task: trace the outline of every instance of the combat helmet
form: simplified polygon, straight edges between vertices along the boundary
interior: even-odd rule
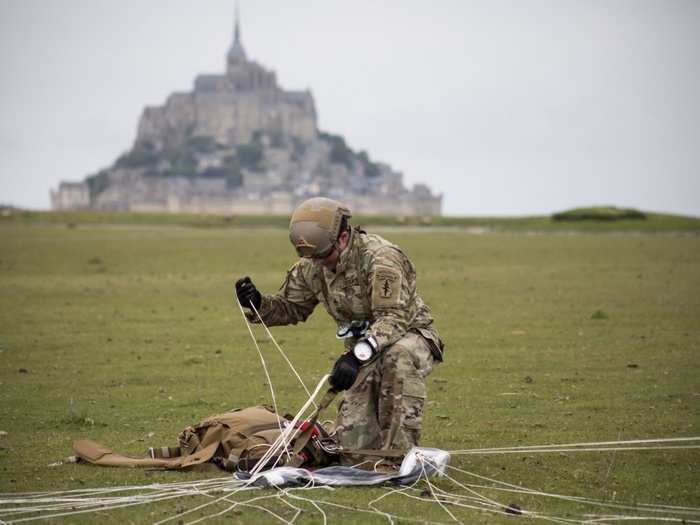
[[[351,214],[349,208],[337,201],[322,197],[315,197],[302,202],[293,212],[290,223],[290,240],[300,257],[309,258],[323,258],[328,256],[332,251],[339,235],[343,217],[350,218]]]

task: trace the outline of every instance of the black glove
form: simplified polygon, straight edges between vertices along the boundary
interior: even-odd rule
[[[352,386],[356,379],[360,368],[360,363],[359,361],[352,352],[347,352],[340,357],[335,363],[329,380],[332,386],[336,390],[341,391],[349,389]]]
[[[248,276],[240,279],[235,283],[235,290],[237,298],[241,305],[249,308],[253,305],[256,310],[260,308],[262,296]]]

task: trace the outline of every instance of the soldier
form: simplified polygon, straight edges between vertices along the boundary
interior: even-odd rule
[[[416,291],[416,274],[413,264],[398,247],[377,235],[369,234],[357,227],[349,227],[350,210],[339,202],[326,198],[317,197],[307,200],[296,208],[290,221],[290,239],[301,259],[288,271],[284,282],[277,294],[261,295],[248,276],[236,281],[236,295],[241,305],[255,308],[267,325],[286,325],[305,321],[320,302],[338,325],[338,337],[345,339],[345,350],[332,367],[330,382],[335,390],[346,391],[338,409],[335,430],[339,444],[347,449],[408,449],[419,443],[426,392],[426,379],[436,361],[442,361],[443,345],[435,328],[428,308]],[[247,313],[249,321],[258,322],[254,311]]]

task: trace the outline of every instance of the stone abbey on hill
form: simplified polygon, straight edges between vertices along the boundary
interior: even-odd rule
[[[366,152],[352,150],[341,136],[318,131],[314,99],[311,91],[286,91],[278,85],[275,73],[248,58],[242,44],[238,19],[236,18],[233,41],[226,58],[226,73],[197,75],[192,92],[171,94],[163,106],[145,108],[139,122],[137,137],[132,149],[117,159],[112,166],[88,177],[83,182],[63,182],[51,194],[52,208],[57,209],[85,209],[183,213],[242,214],[289,214],[298,203],[310,197],[321,195],[341,200],[349,205],[355,214],[376,214],[432,216],[440,214],[442,197],[434,195],[426,185],[418,184],[408,190],[403,183],[403,175],[384,163],[372,161]]]

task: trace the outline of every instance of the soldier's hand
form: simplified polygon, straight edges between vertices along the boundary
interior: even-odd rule
[[[256,310],[260,308],[262,298],[261,294],[248,276],[247,276],[236,281],[235,288],[236,296],[241,305],[250,308],[251,304]]]
[[[347,352],[340,357],[336,362],[331,373],[331,376],[329,380],[332,386],[336,390],[341,391],[349,389],[352,386],[356,379],[360,368],[360,363],[359,361],[352,352]]]

